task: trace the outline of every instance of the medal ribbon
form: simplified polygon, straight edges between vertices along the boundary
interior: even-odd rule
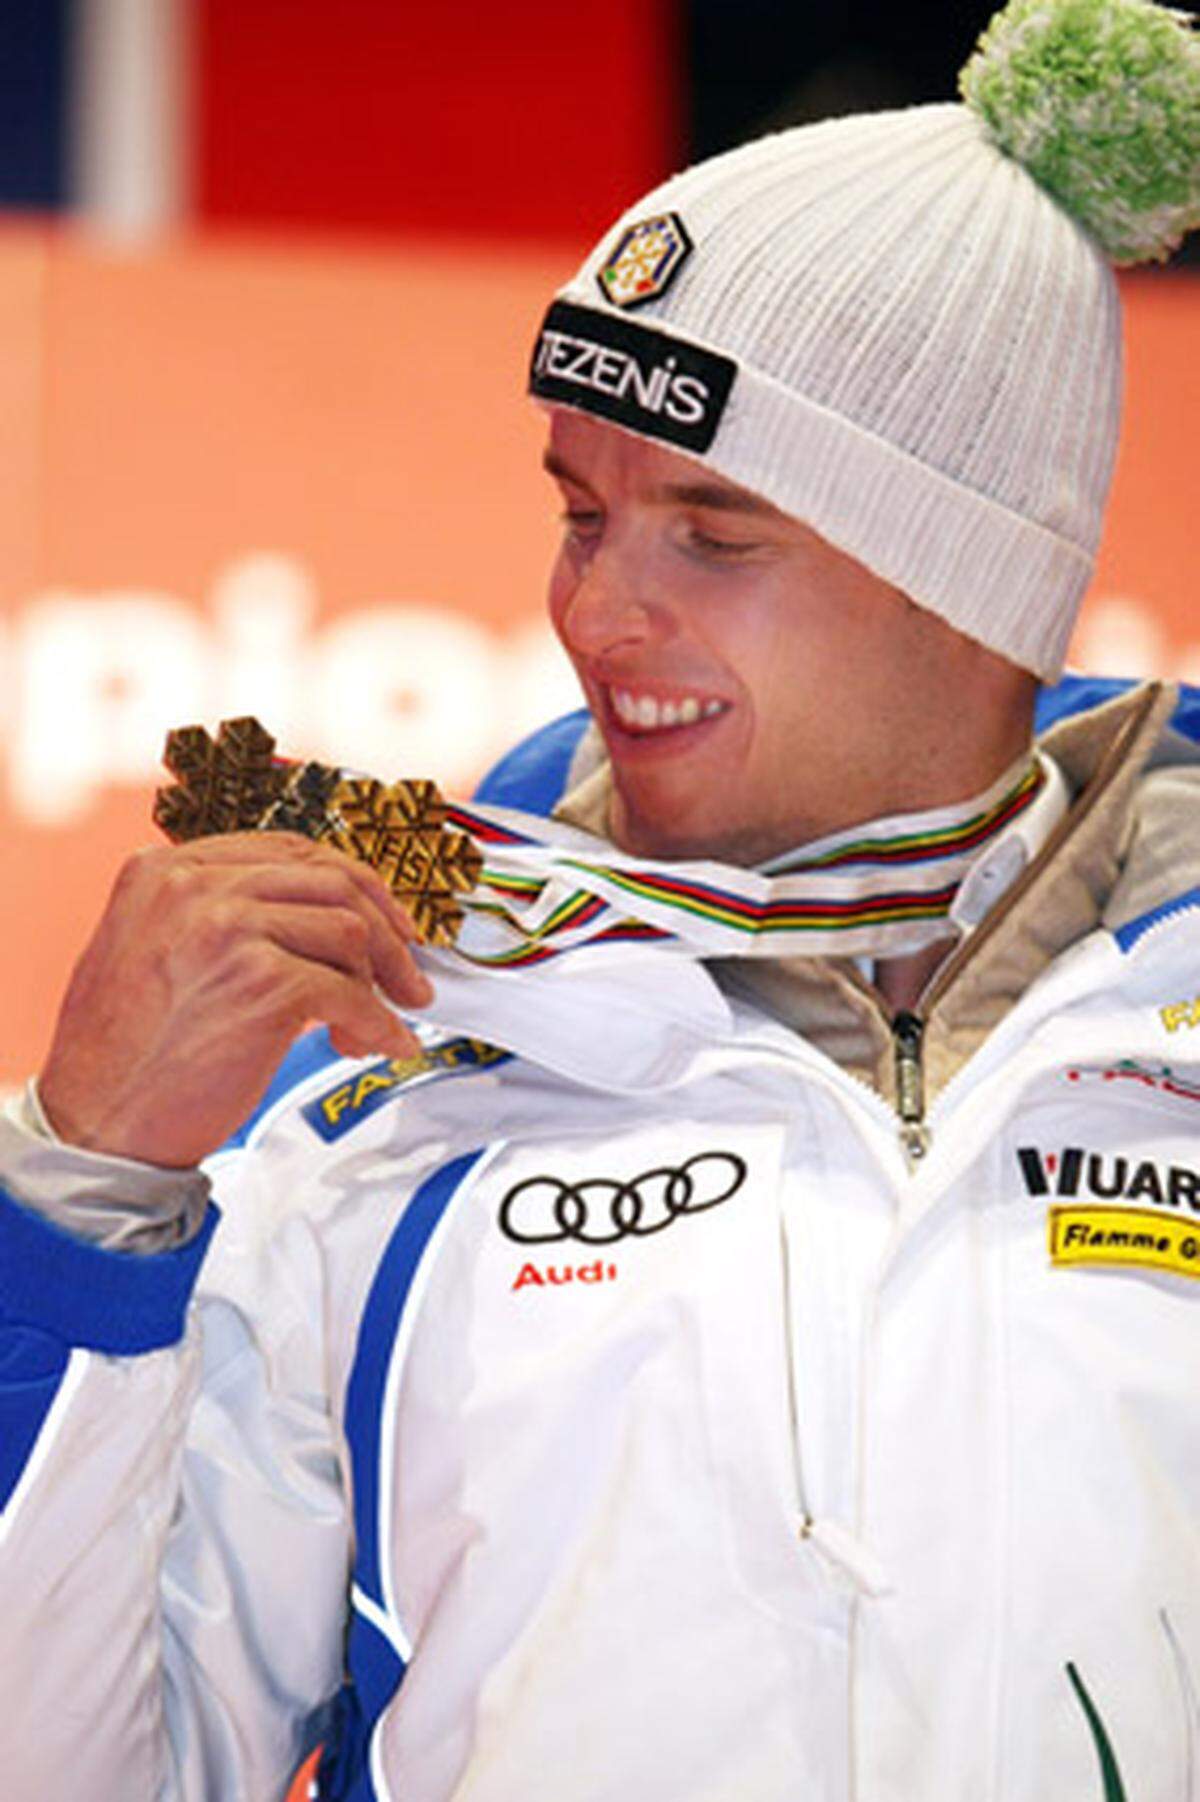
[[[948,917],[957,888],[982,849],[1032,806],[1047,777],[1036,756],[1015,775],[1011,769],[982,795],[954,806],[887,818],[823,837],[757,871],[706,861],[656,862],[616,852],[603,840],[507,809],[457,806],[449,808],[449,823],[471,834],[484,849],[484,866],[478,887],[464,902],[467,915],[457,948],[463,956],[491,967],[523,967],[586,946],[652,940],[698,956],[901,956],[956,933]]]

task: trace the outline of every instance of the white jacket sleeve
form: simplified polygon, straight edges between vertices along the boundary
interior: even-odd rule
[[[85,1794],[102,1802],[267,1802],[282,1795],[340,1682],[350,1539],[340,1448],[325,1383],[319,1249],[301,1225],[270,1247],[224,1256],[215,1208],[192,1241],[147,1256],[91,1245],[0,1191],[0,1669],[5,1673],[0,1748],[6,1802]],[[191,1293],[207,1253],[210,1267],[194,1300]],[[235,1190],[240,1180],[235,1159],[226,1179]]]

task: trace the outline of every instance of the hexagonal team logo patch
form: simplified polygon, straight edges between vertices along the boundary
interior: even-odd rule
[[[672,211],[636,222],[624,231],[596,277],[607,299],[618,308],[629,309],[663,295],[692,251],[693,246],[681,219]]]

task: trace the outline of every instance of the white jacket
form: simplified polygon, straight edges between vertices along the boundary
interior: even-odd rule
[[[1200,1412],[1196,1405],[1200,1245],[1200,891],[1077,942],[1046,968],[933,1102],[928,1155],[909,1167],[893,1110],[875,1091],[758,1008],[729,998],[703,965],[647,947],[440,987],[442,1032],[420,1072],[333,1061],[300,1078],[213,1167],[221,1209],[184,1339],[179,1338],[197,1246],[139,1259],[83,1246],[12,1202],[0,1214],[12,1450],[0,1549],[4,1796],[12,1801],[275,1798],[314,1737],[334,1746],[323,1795],[410,1802],[1118,1802],[1194,1802],[1200,1777]],[[331,1712],[345,1650],[354,1690]]]

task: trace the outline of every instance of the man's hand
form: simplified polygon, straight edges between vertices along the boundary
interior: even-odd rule
[[[411,956],[416,929],[375,872],[337,851],[289,833],[241,833],[137,852],[121,869],[101,923],[72,976],[39,1088],[42,1106],[59,1137],[78,1146],[169,1167],[190,1167],[219,1146],[252,1110],[293,1039],[313,1020],[328,1023],[334,1044],[344,1055],[412,1056],[419,1046],[380,995],[409,1009],[429,1003],[434,990]]]

